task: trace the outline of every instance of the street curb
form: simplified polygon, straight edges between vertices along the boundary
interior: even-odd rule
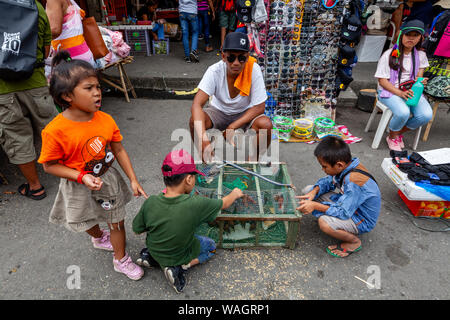
[[[173,95],[173,99],[185,99],[190,100],[194,96],[190,95],[187,95],[179,97],[174,95],[174,91],[179,90],[191,91],[195,88],[201,80],[201,78],[182,78],[150,77],[141,78],[133,77],[129,79],[138,93],[138,97],[153,98],[153,99],[160,98],[166,98],[170,99]],[[351,84],[345,91],[341,91],[337,99],[337,106],[339,107],[352,108],[356,106],[359,90],[369,88],[376,88],[376,84],[372,81],[362,80],[354,80]]]

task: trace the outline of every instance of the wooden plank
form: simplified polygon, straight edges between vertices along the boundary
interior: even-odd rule
[[[218,247],[222,249],[223,241],[224,223],[225,222],[216,218],[217,221],[218,219],[219,231],[219,240]],[[224,167],[220,168],[218,183],[218,199],[222,199],[222,190],[223,172],[223,168]],[[218,217],[222,215],[222,210],[219,211]]]
[[[286,248],[285,242],[281,243],[272,242],[270,243],[260,243],[256,246],[255,243],[249,242],[247,243],[223,243],[222,246],[223,249],[228,249],[245,248],[260,249],[269,247],[273,248],[277,247],[278,248]]]
[[[125,97],[127,102],[131,102],[130,101],[128,94],[128,91],[125,83],[124,76],[122,68],[120,68],[120,64],[119,63],[118,68],[120,76],[120,82],[121,80],[122,87],[124,90]]]
[[[241,221],[244,220],[267,221],[273,220],[274,221],[300,221],[301,217],[298,216],[294,214],[264,214],[264,216],[262,216],[258,214],[222,214],[221,212],[221,214],[217,216],[216,220],[220,221],[223,220],[237,220]]]
[[[123,66],[123,64],[119,64],[119,66],[123,73],[125,78],[125,80],[127,84],[127,90],[130,90],[132,94],[133,98],[137,99],[137,96],[133,86],[128,76],[127,75]]]
[[[259,211],[261,216],[263,216],[264,212],[263,209],[263,205],[261,197],[261,191],[259,183],[259,178],[256,176],[254,176],[257,194],[258,200]],[[259,237],[262,230],[261,222],[259,221],[257,221],[255,235],[255,245],[258,245],[259,241]],[[256,164],[253,164],[253,170],[256,174]]]

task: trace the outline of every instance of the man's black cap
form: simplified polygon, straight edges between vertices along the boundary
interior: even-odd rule
[[[229,33],[228,33],[224,41],[224,42],[222,50],[225,51],[244,51],[248,52],[249,50],[249,40],[247,34],[246,34],[239,32],[231,32]]]

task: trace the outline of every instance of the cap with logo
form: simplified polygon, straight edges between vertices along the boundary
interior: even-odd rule
[[[339,49],[338,64],[341,66],[348,66],[354,63],[356,53],[355,49],[346,44],[347,45],[340,46]]]
[[[361,33],[362,24],[359,18],[355,15],[351,15],[345,23],[344,23],[341,34],[341,38],[349,42],[351,42],[358,43],[360,39]]]
[[[337,70],[336,85],[336,89],[339,90],[346,90],[348,86],[353,80],[353,78],[342,70],[343,69],[338,68]]]
[[[249,40],[247,34],[246,34],[239,32],[229,32],[225,38],[222,51],[244,51],[248,52],[249,50]]]
[[[198,170],[197,169],[193,157],[189,153],[183,149],[173,151],[166,155],[161,168],[163,176],[169,177],[175,175],[183,174],[188,173],[197,173],[202,175],[206,175]],[[170,170],[164,170],[164,166],[166,165],[172,169]]]
[[[236,14],[240,22],[246,23],[250,23],[252,20],[252,11],[255,4],[255,0],[237,0],[236,3]]]

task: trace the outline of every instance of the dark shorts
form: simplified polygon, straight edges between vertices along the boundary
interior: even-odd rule
[[[212,122],[213,126],[212,128],[217,129],[223,131],[232,123],[238,119],[244,114],[246,110],[240,113],[230,115],[226,114],[220,110],[210,105],[202,110],[210,117]],[[251,128],[256,119],[257,119],[266,115],[261,114],[256,117],[249,123],[240,128],[246,131]]]

